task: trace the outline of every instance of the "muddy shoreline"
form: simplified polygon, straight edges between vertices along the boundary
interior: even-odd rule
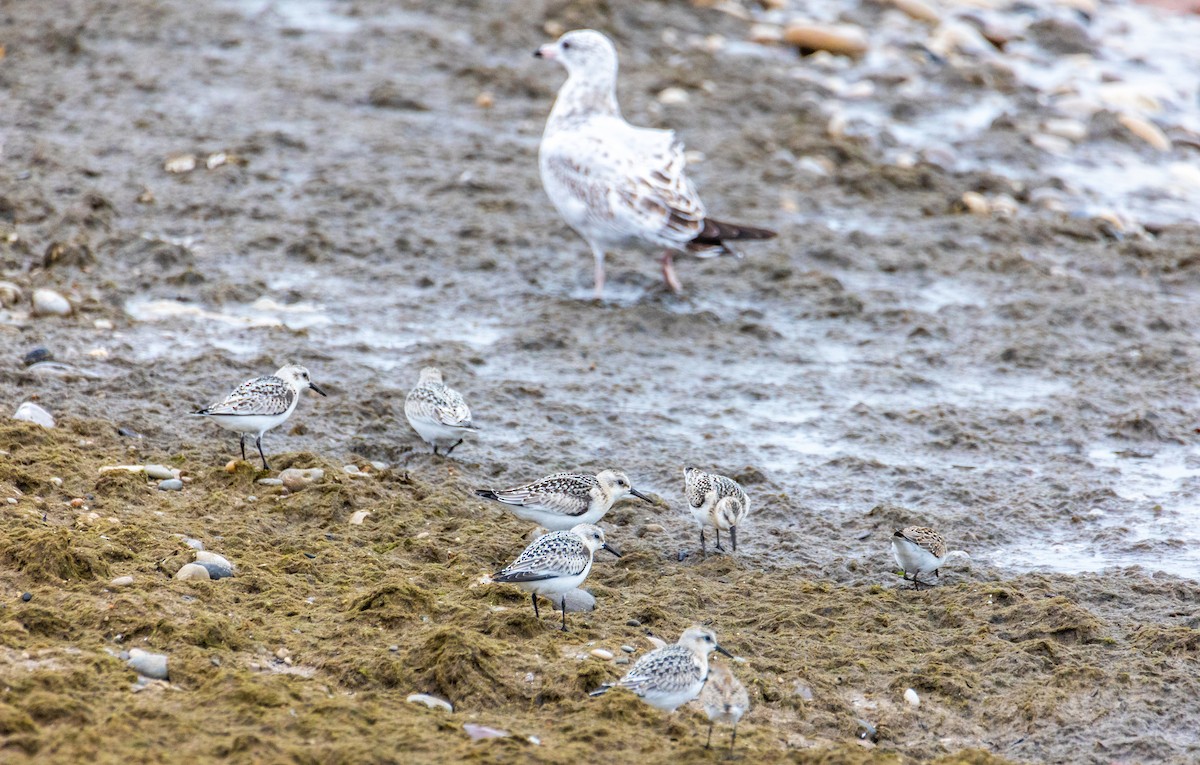
[[[703,714],[688,707],[668,720],[623,694],[590,700],[585,692],[622,669],[589,656],[591,648],[646,650],[645,629],[668,636],[705,619],[738,655],[754,708],[739,730],[739,751],[760,761],[1187,762],[1197,757],[1200,538],[1191,519],[1200,475],[1195,398],[1200,225],[1148,220],[1122,231],[1109,219],[1039,207],[1038,183],[926,162],[895,163],[871,140],[829,131],[829,90],[796,73],[817,66],[782,50],[744,48],[747,20],[687,4],[404,5],[343,2],[21,4],[6,9],[0,79],[10,110],[1,135],[0,277],[21,289],[21,302],[0,308],[0,402],[5,414],[33,398],[59,419],[56,429],[0,422],[0,493],[6,503],[0,548],[0,747],[13,762],[233,757],[234,761],[565,761],[601,750],[618,762],[702,759]],[[664,294],[653,261],[628,252],[609,258],[610,301],[591,303],[587,248],[556,219],[536,176],[536,143],[562,73],[529,58],[549,26],[605,28],[622,50],[621,106],[634,123],[676,128],[697,156],[691,172],[713,215],[780,231],[741,260],[680,261],[684,297]],[[477,583],[520,550],[529,529],[471,495],[474,487],[521,482],[553,471],[620,467],[660,505],[621,504],[604,521],[625,558],[598,566],[588,584],[599,605],[565,638],[538,624],[518,591]],[[248,377],[297,360],[331,396],[306,398],[288,428],[263,439],[274,468],[323,467],[328,480],[287,496],[245,467],[226,473],[237,439],[184,415]],[[697,540],[681,509],[682,468],[689,463],[737,476],[756,502],[734,556],[676,559]],[[403,396],[429,362],[468,398],[482,433],[445,460],[432,457],[403,421]],[[973,557],[931,591],[900,591],[886,543],[893,527],[930,524]],[[196,584],[169,579],[191,553],[182,537],[197,539],[238,566],[235,578]],[[136,645],[170,655],[171,682],[140,689],[118,654]],[[1002,120],[989,129],[997,155],[1035,175],[1045,157]],[[142,477],[98,473],[101,465],[169,464],[191,479],[182,492],[160,492]],[[970,66],[928,64],[923,74],[963,101],[989,79]],[[68,317],[30,317],[28,296],[39,287],[60,291],[74,307]],[[1015,216],[973,215],[962,203],[967,192],[1015,199]],[[456,705],[453,715],[404,702],[409,693],[437,694]],[[512,738],[470,742],[464,721],[510,730]],[[879,108],[896,108],[905,95],[882,77],[875,80]],[[870,4],[852,10],[856,23],[877,23],[884,11]],[[169,174],[164,162],[195,154],[197,169]],[[25,367],[23,356],[45,346],[54,362]],[[877,741],[860,740],[858,718],[877,726]],[[686,102],[661,103],[666,87],[684,88]],[[387,464],[354,478],[343,467]]]

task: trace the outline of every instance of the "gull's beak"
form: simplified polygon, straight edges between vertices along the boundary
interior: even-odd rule
[[[654,501],[645,495],[636,490],[631,488],[630,490],[630,494],[650,504],[654,504]]]
[[[714,650],[723,654],[730,658],[735,658],[731,653],[719,645],[717,645]]]
[[[614,548],[605,543],[601,545],[601,549],[606,551],[612,554],[617,558],[621,558],[622,554]]]
[[[319,394],[323,396],[328,396],[325,392],[314,383],[310,382],[308,387],[310,388]]]
[[[551,44],[547,44],[542,46],[533,53],[533,57],[551,61],[556,59],[557,55],[557,50],[555,45]]]

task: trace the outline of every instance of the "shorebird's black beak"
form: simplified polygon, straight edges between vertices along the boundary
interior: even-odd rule
[[[654,504],[654,501],[647,496],[636,490],[631,488],[630,493],[634,496],[650,504]]]
[[[543,58],[542,50],[538,49],[533,52],[533,57],[538,58]]]
[[[731,653],[719,645],[717,645],[714,650],[723,654],[730,658],[735,658]]]
[[[319,394],[323,396],[328,396],[325,392],[314,383],[310,382],[308,387],[310,388]]]
[[[617,550],[606,543],[601,545],[601,549],[606,551],[612,554],[617,558],[621,558],[622,554]]]

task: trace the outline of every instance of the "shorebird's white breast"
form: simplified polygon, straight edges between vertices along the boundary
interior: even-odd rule
[[[933,571],[941,566],[943,560],[938,558],[928,551],[907,539],[892,536],[892,545],[894,558],[899,566],[906,572],[924,573]]]

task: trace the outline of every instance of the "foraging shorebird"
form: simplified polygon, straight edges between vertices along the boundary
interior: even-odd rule
[[[559,92],[547,122],[539,150],[539,166],[544,189],[565,222],[587,242],[593,253],[595,296],[602,299],[605,279],[604,260],[607,249],[626,247],[664,251],[660,261],[665,284],[675,293],[683,291],[672,262],[675,252],[690,252],[702,258],[730,254],[741,257],[727,242],[773,238],[774,231],[725,223],[711,219],[685,171],[684,147],[672,131],[634,127],[621,116],[616,95],[618,65],[617,52],[611,40],[600,32],[586,29],[567,32],[554,43],[541,46],[534,56],[563,64],[569,76]]]
[[[894,532],[891,540],[893,555],[896,562],[902,569],[904,579],[909,579],[908,573],[912,574],[911,578],[917,588],[921,585],[932,586],[927,582],[922,582],[919,578],[920,574],[932,572],[940,579],[940,567],[953,558],[961,557],[969,560],[970,556],[962,550],[947,551],[943,537],[931,528],[911,526]]]
[[[567,531],[550,532],[538,538],[527,547],[514,562],[492,576],[492,581],[514,584],[530,593],[536,617],[540,618],[537,600],[538,595],[564,594],[579,587],[589,575],[596,550],[603,549],[620,558],[620,553],[606,544],[604,532],[592,524],[580,524]],[[562,600],[562,631],[567,631],[566,622],[567,603],[565,596]]]
[[[725,552],[720,539],[721,530],[729,531],[733,552],[737,547],[737,527],[750,511],[749,498],[739,484],[727,477],[688,467],[685,471],[685,493],[692,516],[700,526],[700,537],[702,556],[706,555],[704,526],[713,526],[716,530],[717,539],[715,549]]]
[[[712,731],[715,723],[719,722],[732,725],[730,756],[733,753],[736,739],[737,726],[740,720],[749,709],[749,696],[745,687],[724,664],[713,664],[710,668],[708,679],[698,699],[710,721],[705,749],[710,748]]]
[[[409,423],[425,442],[433,446],[435,456],[440,446],[446,449],[445,456],[449,456],[454,449],[463,442],[464,434],[479,430],[472,423],[470,410],[460,393],[444,384],[441,370],[436,367],[426,367],[421,370],[418,382],[406,397],[404,411]]]
[[[728,651],[719,645],[714,630],[699,626],[693,626],[684,631],[677,643],[653,650],[640,658],[623,678],[614,683],[604,685],[589,694],[596,697],[615,687],[629,689],[648,704],[663,711],[671,712],[699,696],[709,674],[709,655],[714,651],[733,657]]]
[[[199,410],[192,414],[207,417],[222,427],[239,433],[242,461],[246,459],[244,440],[246,436],[253,435],[265,470],[270,470],[262,448],[261,439],[264,433],[282,424],[293,414],[298,403],[301,391],[305,388],[310,388],[323,396],[327,396],[310,378],[308,370],[302,366],[290,364],[279,369],[275,374],[251,379],[238,386],[222,401]]]
[[[580,523],[597,524],[615,504],[630,495],[651,503],[647,496],[632,488],[630,481],[625,473],[617,470],[605,470],[596,475],[576,473],[555,473],[526,485],[504,490],[475,490],[478,496],[502,503],[516,516],[551,530],[566,530]]]

